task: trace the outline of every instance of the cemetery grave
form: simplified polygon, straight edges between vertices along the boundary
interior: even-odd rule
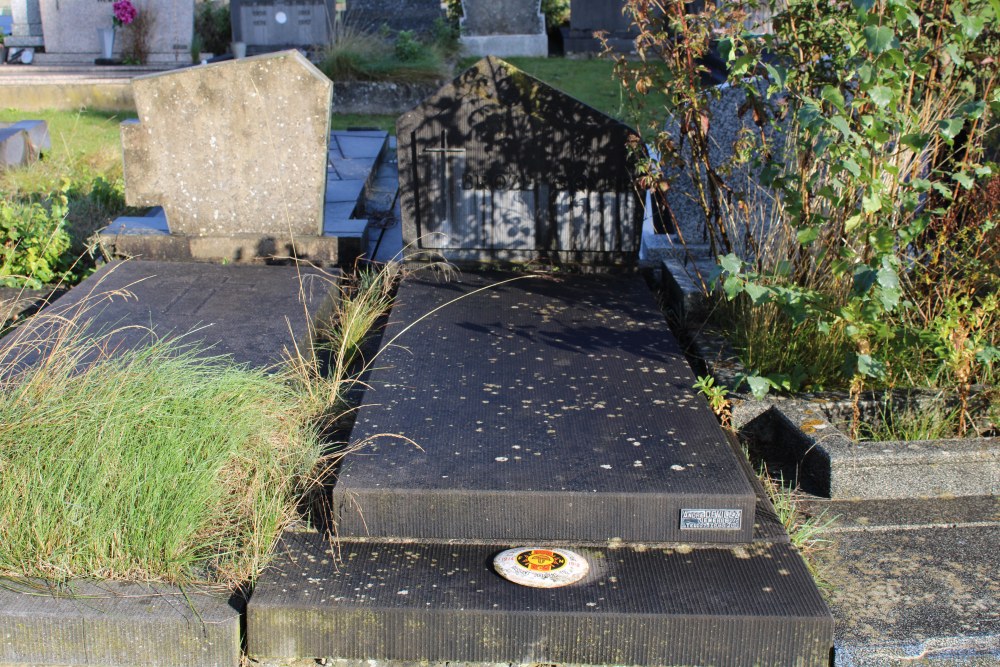
[[[331,82],[296,50],[186,70],[138,77],[132,82],[140,120],[122,124],[127,204],[158,207],[145,217],[122,217],[100,233],[105,249],[114,256],[152,259],[250,262],[292,257],[323,265],[348,264],[360,253],[368,217],[381,215],[385,197],[375,197],[378,166],[388,158],[388,135],[380,131],[346,133],[329,131]],[[251,89],[246,98],[227,98],[233,86]]]
[[[72,599],[44,596],[41,604],[24,603],[23,590],[0,589],[0,662],[98,664],[238,664],[241,614],[245,614],[246,652],[266,664],[310,658],[393,661],[614,664],[827,665],[834,623],[799,555],[791,546],[744,461],[691,387],[695,380],[642,276],[634,271],[642,215],[628,175],[627,129],[496,59],[487,59],[398,123],[403,236],[382,250],[395,253],[403,241],[467,265],[466,273],[451,282],[416,276],[403,280],[351,440],[371,442],[345,462],[331,491],[339,541],[301,525],[285,531],[275,566],[261,575],[248,604],[198,592],[180,612],[172,590],[108,584],[94,590],[96,617]],[[163,332],[188,331],[252,366],[269,366],[329,308],[329,289],[317,273],[302,267],[196,263],[188,255],[172,262],[130,261],[100,271],[54,305],[59,313],[104,290],[128,286],[135,300],[107,304],[97,325],[134,323]],[[154,179],[232,151],[263,155],[273,137],[208,134],[166,150],[153,141],[163,113],[182,116],[175,99],[164,94],[122,133],[147,137],[126,147],[126,174],[141,160],[151,180],[125,186],[164,210],[167,229],[139,219],[120,223],[154,229],[147,236],[228,236],[277,234],[262,203],[306,205],[301,233],[317,236],[330,211],[330,173],[369,185],[362,198],[386,206],[396,199],[388,180],[383,134],[330,134],[315,122],[292,149],[322,157],[320,184],[289,203],[285,184],[227,188],[232,200],[197,209],[193,197],[211,197],[210,179]],[[202,132],[237,99],[270,112],[320,108],[330,94],[320,84],[294,98],[281,87],[310,76],[294,55],[281,54],[141,80],[136,88],[211,91],[188,130]],[[532,588],[505,580],[492,565],[494,556],[512,547],[531,552],[526,558],[577,556],[588,566],[583,580],[555,589]],[[480,269],[495,260],[544,263],[569,270],[540,274]],[[273,161],[283,174],[295,173],[291,156]],[[140,330],[121,339],[122,346],[143,344]],[[21,629],[28,623],[43,629],[46,642]],[[299,75],[268,78],[286,66]],[[552,144],[539,157],[539,137]]]
[[[286,532],[277,566],[262,577],[248,606],[248,653],[267,664],[306,658],[394,661],[621,664],[827,665],[833,624],[815,585],[708,408],[692,391],[693,377],[643,280],[636,273],[526,274],[472,270],[452,282],[418,277],[403,280],[351,440],[368,444],[344,462],[332,491],[337,540],[332,546],[321,533],[302,529]],[[528,206],[526,192],[540,192],[539,173],[560,178],[559,167],[539,171],[538,133],[550,128],[547,155],[569,154],[614,168],[627,167],[622,125],[597,116],[496,59],[487,59],[399,122],[399,159],[405,239],[459,261],[511,258],[587,266],[634,263],[636,217],[604,214],[603,201],[631,195],[627,177],[578,164],[602,196],[591,198],[584,178],[568,198],[580,215],[538,219],[554,205]],[[508,582],[492,566],[494,556],[512,547],[537,552],[575,553],[589,565],[589,575],[564,588],[539,589]],[[581,135],[587,147],[606,147],[602,153],[587,152],[558,130],[567,110],[592,122]],[[455,201],[468,191],[487,204],[471,213]],[[542,100],[531,112],[532,131],[526,131],[525,99]],[[421,242],[423,225],[445,233]],[[455,196],[432,212],[422,204]],[[484,224],[481,209],[500,214]],[[533,234],[540,224],[551,225],[552,233]],[[566,237],[582,245],[557,246]],[[471,171],[474,184],[460,187]]]

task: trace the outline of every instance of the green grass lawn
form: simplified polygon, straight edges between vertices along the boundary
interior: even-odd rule
[[[637,128],[640,123],[662,125],[663,111],[663,97],[653,94],[648,97],[646,109],[638,115],[634,112],[613,74],[613,63],[609,60],[599,59],[537,58],[513,57],[506,60],[520,69],[598,110]],[[459,64],[461,69],[472,65],[478,58],[465,58]]]

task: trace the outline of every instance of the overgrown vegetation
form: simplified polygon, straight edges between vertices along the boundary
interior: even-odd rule
[[[419,37],[410,31],[400,31],[394,34],[385,27],[375,33],[338,19],[332,25],[332,42],[321,53],[318,67],[332,80],[341,81],[436,82],[448,77],[452,71],[448,61],[457,50],[457,34],[450,30],[443,23],[430,40]]]
[[[641,128],[659,156],[644,162],[639,181],[663,196],[680,172],[690,177],[710,248],[719,259],[715,292],[748,372],[746,382],[757,397],[774,390],[846,389],[857,399],[865,388],[927,385],[949,388],[966,397],[972,384],[994,385],[1000,325],[996,316],[1000,269],[997,249],[1000,202],[996,166],[984,162],[982,148],[1000,110],[996,63],[1000,57],[997,6],[988,0],[860,0],[840,4],[742,2],[737,6],[699,6],[668,0],[660,13],[646,0],[628,0],[626,8],[639,30],[639,59],[616,58],[616,72],[634,104],[648,106],[655,91],[664,97],[658,120]],[[728,67],[728,85],[743,91],[742,130],[721,158],[713,146],[722,120],[712,115],[721,90],[704,88],[705,57],[714,50]],[[963,432],[968,421],[964,398],[958,421]]]
[[[210,0],[197,2],[194,23],[194,34],[198,41],[199,51],[203,51],[217,55],[230,52],[230,45],[232,33],[229,4]]]
[[[28,114],[11,110],[0,110],[0,121],[18,121],[28,117],[47,121],[53,148],[44,154],[42,159],[25,167],[0,171],[0,249],[3,259],[0,275],[1,285],[37,287],[57,282],[72,284],[86,276],[93,268],[94,259],[88,252],[93,234],[126,211],[118,125],[123,117],[114,114],[90,111],[74,112],[32,112]]]
[[[227,357],[210,356],[181,339],[157,340],[151,332],[149,345],[124,351],[115,344],[116,332],[96,333],[86,318],[87,309],[54,315],[41,314],[19,328],[15,347],[7,349],[0,368],[0,573],[62,580],[73,577],[213,583],[236,587],[254,579],[265,565],[281,530],[296,518],[300,496],[320,482],[333,463],[320,436],[346,409],[345,398],[358,375],[357,350],[390,303],[398,266],[349,281],[329,327],[321,329],[330,363],[322,373],[314,349],[292,351],[288,363],[270,373],[237,365]]]
[[[798,550],[814,580],[821,590],[829,592],[830,586],[819,565],[817,557],[830,542],[822,537],[823,532],[836,523],[834,518],[827,517],[825,511],[819,515],[808,515],[799,508],[795,491],[787,488],[784,481],[780,476],[776,479],[763,467],[758,470],[758,476],[781,524],[789,536],[790,543]]]

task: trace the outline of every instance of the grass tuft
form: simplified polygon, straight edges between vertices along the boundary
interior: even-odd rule
[[[202,581],[235,585],[259,571],[279,530],[291,519],[297,482],[310,471],[319,455],[320,444],[309,424],[314,405],[280,376],[247,369],[224,357],[203,357],[198,349],[168,340],[109,354],[104,337],[78,338],[57,346],[43,362],[6,378],[0,409],[0,573],[61,579],[82,576],[129,580]]]
[[[298,353],[276,372],[253,370],[176,338],[158,340],[151,334],[148,346],[119,350],[116,330],[96,335],[86,317],[87,304],[79,311],[55,316],[42,313],[20,327],[0,359],[0,575],[39,577],[56,581],[85,576],[108,579],[220,584],[235,588],[255,579],[268,561],[281,530],[297,518],[300,501],[346,451],[326,455],[320,434],[336,413],[345,411],[348,390],[358,382],[356,358],[365,338],[388,307],[399,265],[392,264],[377,274],[362,274],[342,296],[326,338],[334,360],[325,374],[319,372],[312,349]]]

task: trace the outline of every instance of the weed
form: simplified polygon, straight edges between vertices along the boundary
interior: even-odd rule
[[[719,420],[722,427],[727,429],[731,427],[731,403],[726,396],[727,392],[726,387],[715,385],[715,378],[710,375],[708,376],[699,376],[693,387],[705,397],[714,413]]]
[[[765,467],[758,469],[758,476],[779,519],[789,536],[790,543],[798,550],[817,584],[821,590],[829,590],[830,586],[818,565],[818,555],[830,542],[820,536],[833,525],[836,519],[826,517],[825,511],[817,516],[807,516],[798,508],[794,491],[786,488],[782,477],[773,478]]]
[[[857,440],[872,441],[899,441],[936,440],[956,437],[958,430],[960,408],[948,410],[938,406],[925,409],[919,407],[910,406],[897,410],[880,407],[880,418],[860,425],[857,435]]]
[[[40,362],[22,370],[11,357],[4,362],[0,420],[0,570],[6,574],[61,579],[80,576],[130,580],[205,581],[233,586],[256,576],[269,554],[276,535],[292,518],[296,488],[319,456],[320,443],[309,425],[315,406],[279,375],[250,370],[177,341],[151,340],[147,347],[116,351],[113,332],[96,336],[86,333],[87,321],[59,322],[62,332]],[[40,332],[53,323],[43,317],[21,332]],[[39,341],[21,337],[20,345],[37,346]]]

